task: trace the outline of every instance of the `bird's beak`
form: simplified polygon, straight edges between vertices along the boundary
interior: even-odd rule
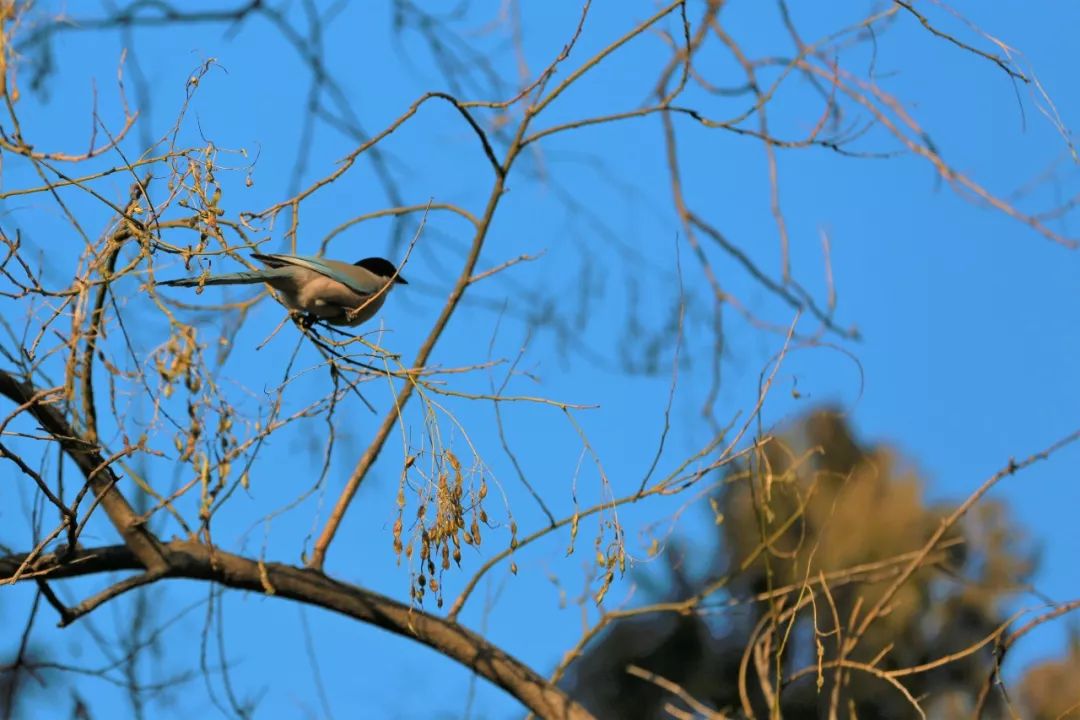
[[[393,279],[393,284],[409,284],[405,278],[399,274]]]

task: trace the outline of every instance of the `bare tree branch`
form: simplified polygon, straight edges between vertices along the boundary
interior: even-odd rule
[[[367,590],[334,580],[319,572],[276,563],[266,563],[225,552],[196,542],[176,540],[159,546],[159,550],[165,569],[161,578],[184,578],[210,581],[222,586],[300,602],[330,610],[424,644],[467,667],[513,695],[525,706],[547,720],[587,720],[593,716],[543,678],[516,659],[482,637],[459,625]],[[100,548],[76,550],[69,555],[49,554],[39,558],[25,578],[53,580],[144,568],[142,562],[127,546],[105,546]],[[25,559],[25,554],[0,558],[0,582],[10,579]]]

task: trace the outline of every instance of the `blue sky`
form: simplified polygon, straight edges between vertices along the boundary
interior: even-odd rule
[[[1009,460],[1041,449],[1080,425],[1078,256],[1003,214],[956,196],[921,158],[858,159],[810,149],[778,151],[782,202],[791,238],[793,274],[819,299],[827,288],[820,237],[829,234],[840,326],[858,325],[862,341],[833,340],[858,357],[863,376],[844,354],[823,348],[799,352],[778,374],[778,390],[764,407],[767,426],[821,401],[849,407],[861,438],[893,444],[926,475],[931,499],[959,501]],[[660,352],[655,373],[627,372],[622,351],[643,360],[641,337],[663,334],[678,300],[677,253],[690,288],[685,347],[664,470],[709,438],[699,415],[713,345],[704,282],[672,208],[659,119],[654,116],[551,137],[512,174],[479,266],[487,269],[523,253],[544,255],[475,287],[438,346],[434,361],[451,366],[513,356],[530,339],[520,367],[538,378],[516,377],[509,390],[600,407],[576,413],[618,496],[636,487],[656,450],[670,378],[671,349]],[[221,148],[223,207],[231,217],[289,197],[310,76],[293,49],[263,17],[240,24],[138,29],[124,75],[130,97],[141,71],[153,103],[123,147],[133,156],[172,126],[194,69],[213,57],[179,133],[180,144]],[[320,716],[302,628],[309,625],[331,708],[339,718],[361,705],[376,717],[461,717],[469,673],[420,647],[372,629],[261,597],[225,594],[222,613],[232,682],[241,693],[262,694],[259,717]],[[932,36],[903,13],[876,44],[840,57],[859,72],[873,61],[881,87],[901,98],[949,163],[1004,197],[1053,168],[1054,179],[1018,202],[1028,212],[1050,207],[1077,192],[1077,171],[1064,138],[1040,110],[1040,99],[988,62]],[[321,422],[301,424],[271,441],[252,474],[252,491],[236,495],[214,533],[223,546],[295,563],[315,517],[323,518],[390,401],[384,389],[365,390],[380,416],[350,399],[336,415],[338,441],[327,485],[305,504],[268,524],[260,519],[313,484],[326,436]],[[580,632],[579,610],[559,607],[560,586],[571,598],[580,593],[598,525],[583,522],[576,553],[567,559],[565,533],[519,554],[516,578],[501,567],[482,583],[464,619],[542,672],[549,670]],[[324,33],[326,63],[367,133],[384,128],[426,90],[448,90],[465,99],[493,99],[485,87],[450,88],[417,32],[395,34],[384,2],[342,5]],[[769,206],[767,167],[760,143],[678,120],[687,199],[774,277],[779,275],[779,239]],[[43,96],[24,83],[19,109],[25,132],[37,148],[85,146],[95,90],[105,123],[117,126],[116,68],[128,40],[114,31],[60,33],[53,48],[56,67]],[[454,202],[479,213],[492,177],[471,131],[448,105],[428,104],[384,146],[404,203]],[[1078,449],[1070,448],[994,489],[1041,550],[1037,588],[1057,601],[1076,598],[1080,575],[1075,565]],[[961,3],[956,9],[1023,54],[1022,67],[1034,70],[1067,127],[1080,118],[1074,73],[1080,59],[1071,31],[1080,21],[1074,3]],[[396,597],[407,597],[408,574],[390,552],[402,441],[393,435],[331,552],[329,572]],[[528,476],[559,516],[572,510],[571,487],[584,506],[608,492],[560,410],[515,404],[503,410],[508,438]],[[394,294],[380,315],[383,344],[411,359],[445,298],[470,235],[466,222],[432,213],[408,264],[409,289]],[[658,35],[645,33],[556,101],[538,126],[642,106],[668,51]],[[255,417],[297,341],[290,328],[256,351],[281,318],[280,308],[266,300],[252,310],[220,372],[243,411]],[[544,516],[523,491],[494,431],[491,404],[447,400],[461,427],[443,418],[444,442],[464,453],[463,427],[496,477],[523,532],[538,526]],[[350,218],[391,204],[367,160],[302,207],[298,250],[313,253],[328,231]],[[728,313],[717,416],[724,419],[752,407],[761,367],[783,342]],[[57,283],[69,279],[82,244],[46,197],[4,200],[5,228],[20,227],[33,247],[64,249],[48,267]],[[526,7],[523,17],[525,59],[534,73],[559,52],[577,21],[575,3]],[[724,10],[724,26],[753,56],[792,51],[772,8],[741,0]],[[655,10],[650,3],[597,3],[561,77]],[[708,250],[723,283],[750,311],[786,327],[793,314],[721,254]],[[404,253],[387,220],[350,228],[332,242],[327,254],[344,259]],[[180,619],[161,666],[197,669],[206,602]],[[778,134],[804,135],[818,117],[812,94],[795,84],[769,116]],[[327,174],[356,141],[319,122],[301,186]],[[516,59],[505,30],[484,31],[490,15],[478,15],[454,26],[496,58],[499,71],[513,79]],[[860,17],[869,6],[847,1],[827,10],[792,10],[804,37],[815,38]],[[84,627],[55,632],[45,621],[34,636],[97,666],[101,653]],[[1009,656],[1012,669],[1063,649],[1065,624],[1041,628]],[[149,593],[163,618],[207,598],[205,585],[175,581]],[[482,681],[474,688],[473,717],[516,717],[517,705]],[[172,694],[177,717],[209,709],[199,677]],[[94,234],[110,220],[102,204],[73,191],[69,202]],[[632,555],[645,557],[638,527],[664,513],[632,508],[624,513]],[[119,602],[83,623],[105,631],[125,625],[130,609]],[[716,117],[746,109],[746,98],[718,101],[690,91],[683,104],[706,103]],[[326,376],[311,372],[288,397],[292,408],[326,388]],[[549,311],[566,320],[575,340],[521,322]],[[3,593],[5,622],[20,617],[32,594],[28,586]],[[997,49],[927,2],[932,16],[979,48]],[[3,172],[4,190],[36,183],[30,168],[13,162]],[[121,691],[79,682],[98,708],[124,702]],[[254,235],[270,250],[284,250],[285,217]],[[166,330],[159,315],[147,315],[139,337],[148,353]],[[732,79],[738,67],[715,49],[701,63]],[[130,177],[114,177],[96,186],[113,199],[125,198]],[[859,142],[860,150],[894,150],[886,135],[874,130]],[[74,18],[101,16],[96,3],[56,4]],[[138,279],[128,277],[124,312],[141,313]],[[302,3],[286,3],[288,26],[304,31]],[[461,389],[484,392],[489,376],[455,378]],[[159,278],[186,272],[178,262],[158,259]],[[491,531],[485,554],[506,544],[506,531]],[[631,306],[642,330],[631,341],[625,320]],[[162,487],[181,478],[153,461]],[[413,406],[408,427],[418,438],[424,419]],[[103,525],[83,542],[114,542]],[[1076,238],[1067,214],[1051,229]],[[634,585],[629,575],[610,594],[622,599]],[[592,293],[583,311],[579,296],[584,272]],[[501,522],[507,515],[496,499],[487,512]],[[2,503],[28,501],[5,487]],[[406,239],[417,229],[415,216],[402,225]],[[96,584],[71,583],[71,598]],[[464,561],[466,573],[482,562],[475,553]],[[463,578],[447,576],[449,598]]]

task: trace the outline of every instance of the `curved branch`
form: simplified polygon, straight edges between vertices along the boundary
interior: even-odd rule
[[[417,354],[412,366],[414,371],[422,371],[468,287],[472,284],[475,268],[499,203],[505,191],[507,175],[522,148],[521,144],[533,115],[527,114],[519,126],[506,152],[501,172],[497,173],[483,214],[480,218],[464,265],[437,319]],[[404,383],[397,396],[393,407],[384,417],[379,429],[358,461],[314,546],[308,566],[321,572],[327,552],[360,485],[377,459],[402,411],[416,387],[414,383]],[[423,98],[416,103],[410,112],[414,112]],[[424,98],[435,97],[429,93]]]
[[[430,92],[431,96],[445,100],[454,106],[470,126],[480,141],[486,156],[496,175],[501,178],[505,175],[506,169],[500,164],[488,139],[486,134],[466,107],[454,97],[444,92]]]
[[[60,445],[64,452],[74,461],[114,526],[143,568],[153,570],[162,566],[161,546],[158,540],[145,526],[130,504],[117,488],[119,477],[102,454],[98,446],[78,437],[60,411],[54,406],[43,401],[33,386],[18,379],[7,371],[0,369],[0,394],[25,407],[40,424]]]
[[[460,663],[509,693],[540,718],[563,720],[591,720],[592,715],[563,692],[520,661],[465,627],[365,589],[334,580],[319,572],[277,563],[266,563],[229,553],[197,542],[176,540],[160,547],[167,567],[162,576],[210,581],[226,587],[289,599],[330,610],[419,642]],[[117,545],[77,551],[66,557],[55,554],[42,556],[22,578],[45,580],[67,578],[143,568],[141,560],[126,546]],[[4,582],[22,565],[25,555],[0,558],[0,582]]]

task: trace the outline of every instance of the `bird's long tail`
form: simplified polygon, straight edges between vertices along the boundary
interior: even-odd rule
[[[156,283],[163,286],[196,287],[215,285],[256,284],[273,280],[279,274],[272,271],[251,271],[208,276],[203,276],[188,278],[181,278]]]

